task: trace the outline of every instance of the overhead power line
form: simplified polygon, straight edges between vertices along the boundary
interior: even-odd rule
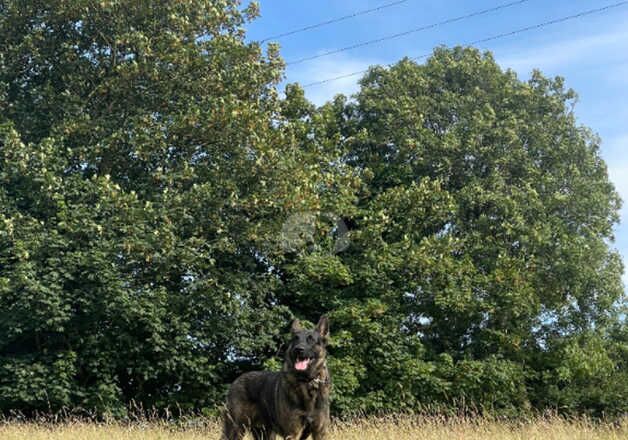
[[[466,43],[462,45],[475,45],[507,37],[542,28],[552,25],[572,20],[597,13],[606,11],[623,6],[628,4],[628,1],[622,1],[613,4],[598,8],[592,9],[575,14],[559,18],[522,28],[512,31],[499,34]],[[326,79],[309,83],[302,86],[303,88],[307,88],[359,75],[366,73],[370,69],[363,70]],[[433,53],[432,52],[409,58],[412,60],[420,60],[428,57]],[[386,67],[392,67],[391,63]]]
[[[341,48],[328,51],[314,55],[294,60],[286,63],[286,65],[293,65],[316,59],[338,53],[347,51],[366,46],[375,44],[409,35],[415,33],[439,27],[444,25],[449,24],[498,11],[504,9],[525,3],[531,0],[515,0],[490,8],[451,18],[438,22],[411,29],[406,31],[389,35],[375,39],[357,43]]]
[[[279,39],[299,33],[305,32],[311,30],[357,17],[363,15],[376,12],[407,2],[409,0],[399,0],[385,4],[384,4],[374,8],[358,11],[354,13],[314,24],[290,31],[278,34],[263,39],[259,42],[263,43],[267,41]]]

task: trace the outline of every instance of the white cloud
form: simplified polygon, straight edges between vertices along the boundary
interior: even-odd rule
[[[595,62],[599,59],[600,51],[620,57],[628,48],[628,31],[623,29],[610,31],[604,33],[586,36],[576,39],[567,39],[543,46],[539,46],[517,50],[510,47],[508,54],[503,50],[496,50],[498,60],[502,66],[511,68],[521,74],[528,73],[535,68],[540,68],[544,70],[551,70],[561,67],[568,66],[577,62]]]
[[[352,57],[346,54],[337,54],[325,57],[287,67],[287,82],[298,82],[303,85],[331,78],[339,77],[367,70],[371,65],[384,64],[382,60]],[[317,105],[321,105],[339,93],[350,95],[358,90],[358,81],[365,73],[361,73],[321,84],[313,85],[305,89],[307,98]]]

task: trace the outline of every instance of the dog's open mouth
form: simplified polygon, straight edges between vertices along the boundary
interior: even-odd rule
[[[295,363],[294,366],[296,370],[301,371],[305,371],[308,367],[311,361],[311,358],[297,358]]]

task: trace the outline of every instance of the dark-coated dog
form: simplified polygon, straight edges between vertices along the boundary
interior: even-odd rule
[[[325,438],[330,422],[329,411],[330,376],[326,364],[326,346],[329,333],[328,319],[323,315],[314,330],[303,329],[298,320],[293,321],[291,328],[292,338],[286,351],[282,372],[263,372],[259,371],[246,373],[237,378],[230,387],[227,398],[222,440],[239,440],[243,438],[246,431],[250,431],[255,439],[275,439],[277,434],[289,440],[304,440],[311,434],[314,440],[319,440]]]

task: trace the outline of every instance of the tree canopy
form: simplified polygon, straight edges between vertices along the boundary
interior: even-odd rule
[[[227,384],[243,370],[278,367],[279,348],[291,316],[314,322],[320,314],[328,313],[332,324],[331,366],[336,413],[416,410],[429,405],[448,407],[468,406],[509,414],[547,408],[601,415],[628,412],[628,349],[621,259],[611,245],[620,202],[599,152],[600,140],[575,120],[575,95],[560,78],[550,79],[535,71],[528,82],[499,67],[490,55],[471,48],[438,48],[425,65],[403,60],[391,67],[371,67],[352,98],[340,95],[319,108],[309,103],[298,83],[278,92],[284,69],[278,46],[245,41],[245,25],[259,13],[255,2],[244,8],[237,0],[133,1],[7,1],[0,6],[0,411],[51,411],[72,407],[123,416],[132,402],[151,409],[211,410],[222,402]]]
[[[336,357],[340,375],[355,386],[338,397],[338,403],[352,407],[368,410],[414,408],[424,403],[469,402],[485,407],[516,411],[534,405],[563,405],[575,409],[591,398],[589,382],[599,384],[600,378],[613,376],[625,397],[625,341],[613,340],[613,347],[602,348],[612,326],[621,321],[618,305],[623,301],[620,255],[609,247],[620,203],[599,153],[599,139],[577,123],[573,111],[575,95],[559,77],[551,81],[535,71],[528,82],[520,81],[512,71],[503,71],[489,54],[466,48],[440,49],[423,66],[405,59],[390,68],[374,67],[361,81],[361,89],[352,100],[340,96],[320,109],[327,135],[338,140],[338,161],[349,165],[362,179],[348,222],[352,225],[350,249],[334,257],[338,263],[325,270],[326,288],[299,268],[292,291],[310,290],[310,298],[323,291],[322,304],[344,325]],[[582,395],[569,402],[554,403],[546,394],[555,385],[556,399],[571,382],[559,378],[561,371],[572,379],[575,370],[588,371],[578,382]],[[591,353],[576,361],[564,353],[571,350]],[[616,392],[612,380],[600,394]],[[290,308],[298,310],[303,303],[299,298]],[[306,266],[313,256],[305,255]]]

